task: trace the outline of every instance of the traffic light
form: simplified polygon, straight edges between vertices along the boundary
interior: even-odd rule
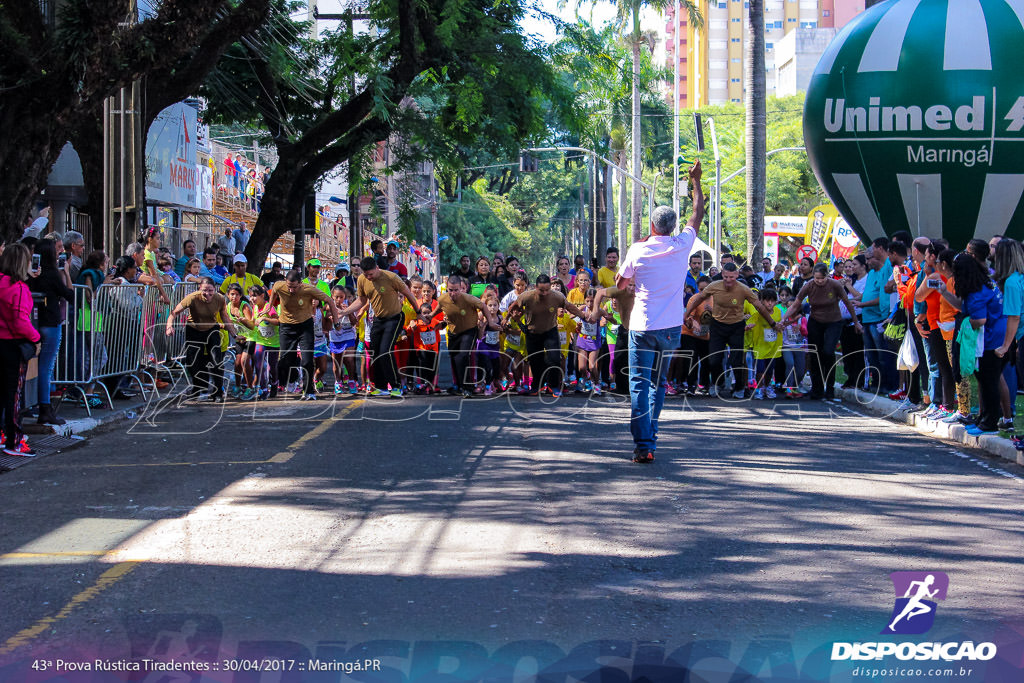
[[[525,151],[520,154],[520,172],[538,172],[539,168],[539,163],[538,159]]]

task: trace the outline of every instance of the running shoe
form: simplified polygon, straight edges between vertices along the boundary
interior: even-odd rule
[[[593,390],[594,395],[598,396],[602,395],[602,387],[600,383],[599,384],[595,384]]]
[[[351,395],[357,395],[358,393],[358,388],[354,382],[351,382],[348,388],[348,394]]]
[[[484,391],[484,395],[487,396],[491,396],[495,393],[493,388],[490,384],[485,387]]]
[[[971,425],[975,424],[977,420],[977,416],[972,414],[961,414],[963,413],[957,415],[957,422],[964,425]]]
[[[673,383],[668,383],[666,389],[666,395],[670,396],[674,396],[678,394],[677,390]]]
[[[471,392],[467,390],[463,390],[461,394],[463,399],[470,399],[474,398],[474,394]]]
[[[754,400],[764,400],[764,392],[762,388],[756,388],[753,393],[752,398]]]
[[[277,385],[273,385],[275,386],[270,387],[269,394],[269,398],[272,399],[277,398],[278,395],[281,388]]]
[[[632,462],[640,464],[650,464],[654,462],[655,458],[653,452],[643,450],[645,451],[635,451],[632,460]]]
[[[236,399],[240,398],[243,392],[242,388],[236,385],[232,387],[229,393],[229,397]]]
[[[306,401],[314,401],[318,400],[316,394],[314,393],[308,393],[303,396],[301,400]]]
[[[528,387],[524,386],[519,389],[516,393],[520,396],[537,396],[538,394],[537,392],[532,390]]]
[[[768,386],[765,390],[765,397],[770,400],[777,398],[777,394],[772,386]]]
[[[739,389],[732,392],[732,398],[735,399],[740,400],[745,398],[745,393],[743,389]]]
[[[967,428],[966,431],[967,434],[976,437],[984,435],[993,435],[998,433],[998,429],[984,429],[976,425]]]
[[[4,446],[3,451],[6,455],[25,457],[32,457],[36,456],[36,452],[29,446],[26,439],[22,438],[16,447]]]
[[[793,388],[787,388],[785,392],[786,398],[795,400],[798,399],[803,399],[805,395],[797,389]]]
[[[252,388],[246,388],[243,392],[239,398],[244,402],[252,400],[256,397],[257,392]]]
[[[343,394],[345,390],[340,382],[334,382],[334,394],[339,395]]]
[[[316,392],[320,392],[324,391],[324,383],[322,380],[318,380],[315,384],[315,388]]]
[[[260,401],[269,399],[270,391],[269,389],[267,390],[261,390],[258,395],[257,400],[261,400]]]
[[[509,382],[507,378],[501,380],[500,385],[501,391],[507,391],[509,388]]]
[[[561,397],[562,395],[562,391],[557,389],[551,391],[551,395],[556,399]]]
[[[367,391],[367,396],[372,397],[382,397],[387,395],[388,393],[378,388],[374,387]]]
[[[907,395],[905,391],[900,390],[888,394],[887,397],[891,400],[897,401],[901,401],[905,399]]]
[[[390,389],[389,396],[392,398],[401,398],[403,395],[403,390],[400,388]]]
[[[1002,418],[997,422],[997,427],[999,431],[1014,431],[1014,422],[1012,418]]]

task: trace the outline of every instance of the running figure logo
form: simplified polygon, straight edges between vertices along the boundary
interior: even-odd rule
[[[944,572],[895,572],[890,575],[894,585],[896,598],[889,624],[881,633],[886,634],[900,634],[909,635],[925,633],[932,627],[937,605],[936,600],[945,600],[950,579]]]

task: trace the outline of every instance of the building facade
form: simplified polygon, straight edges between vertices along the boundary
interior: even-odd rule
[[[698,6],[704,19],[704,28],[696,29],[683,10],[677,23],[673,5],[666,9],[662,45],[666,67],[674,69],[675,59],[679,60],[680,108],[698,108],[708,104],[739,103],[743,102],[747,20],[749,4],[748,0],[698,0]],[[812,59],[814,46],[826,37],[830,37],[864,9],[864,0],[764,0],[766,93],[776,94],[779,68],[783,63],[779,58],[779,45],[793,30],[827,28],[833,31],[811,34],[786,49],[784,62],[794,62],[782,72],[787,79],[782,92],[795,92],[792,84],[799,80],[796,76],[803,63]],[[665,99],[671,106],[674,89],[671,79],[665,86]],[[677,28],[679,36],[679,50],[675,49]]]

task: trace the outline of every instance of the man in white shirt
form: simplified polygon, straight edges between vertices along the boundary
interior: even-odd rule
[[[658,422],[667,387],[666,376],[672,353],[678,348],[684,315],[685,280],[681,275],[687,271],[689,256],[696,238],[696,230],[704,216],[704,197],[700,182],[702,173],[699,160],[688,174],[693,186],[694,213],[680,234],[673,235],[677,221],[676,213],[671,208],[663,206],[656,208],[651,217],[651,233],[648,238],[631,246],[619,269],[615,285],[622,290],[632,281],[635,286],[635,303],[629,319],[629,352],[631,409],[630,428],[635,444],[633,461],[639,463],[653,463],[656,447]]]

